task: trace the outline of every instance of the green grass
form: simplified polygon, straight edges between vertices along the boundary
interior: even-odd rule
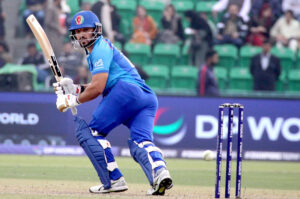
[[[98,177],[87,157],[41,156],[27,156],[5,155],[0,155],[0,179],[9,179],[22,182],[30,182],[30,180],[38,182],[73,182],[89,184],[94,184],[98,182]],[[242,189],[281,190],[293,190],[298,192],[300,189],[300,163],[290,162],[270,162],[244,161],[243,164]],[[167,165],[173,178],[175,186],[184,186],[197,188],[202,187],[207,187],[213,191],[215,180],[215,170],[216,168],[215,161],[190,160],[184,159],[167,159]],[[129,184],[133,184],[146,186],[148,183],[139,165],[130,158],[116,158],[119,166]],[[232,172],[232,188],[234,191],[235,177],[235,164],[233,164]],[[223,162],[222,185],[224,189],[225,162]],[[9,198],[11,197],[3,197],[13,193],[1,193],[0,189],[0,196],[4,198]],[[12,198],[22,198],[22,195],[19,195]],[[31,198],[40,197],[32,194]]]
[[[16,156],[0,155],[0,178],[29,179],[65,180],[78,181],[98,181],[97,175],[87,157],[66,157],[44,156]],[[243,174],[242,178],[244,186],[251,188],[273,189],[292,190],[300,190],[300,163],[286,162],[267,162],[243,161]],[[176,184],[180,185],[203,186],[213,186],[215,181],[215,161],[190,160],[184,159],[168,159],[167,164]],[[118,165],[129,183],[147,183],[146,179],[139,165],[130,158],[117,158]],[[232,170],[233,174],[232,179],[235,180],[235,166]],[[224,161],[222,174],[224,174],[225,163]],[[224,179],[224,175],[221,177]]]

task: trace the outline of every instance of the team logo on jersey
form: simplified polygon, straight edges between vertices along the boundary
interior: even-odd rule
[[[76,21],[75,19],[77,25],[79,25],[83,23],[84,21],[84,17],[80,15],[76,17]]]
[[[98,68],[103,67],[103,61],[100,57],[100,59],[94,63],[94,69]]]

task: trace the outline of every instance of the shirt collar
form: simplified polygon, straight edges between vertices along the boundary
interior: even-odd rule
[[[262,53],[261,52],[261,57],[265,57],[269,58],[271,55],[270,51],[269,53],[266,54]]]
[[[95,48],[95,47],[98,43],[102,41],[103,37],[102,35],[98,37],[93,45],[94,45],[93,49],[91,53],[88,53],[88,55],[92,54]]]

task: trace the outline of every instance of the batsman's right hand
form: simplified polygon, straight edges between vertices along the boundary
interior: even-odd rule
[[[54,90],[56,93],[57,94],[61,92],[62,90],[63,94],[70,94],[78,96],[81,92],[81,85],[75,84],[74,84],[72,79],[68,78],[64,78],[60,80],[60,82],[53,83]]]
[[[68,109],[70,108],[76,110],[76,108],[74,108],[80,104],[80,103],[77,96],[70,94],[65,94],[67,95],[62,94],[58,94],[57,97],[56,104],[57,108],[60,112],[64,112]],[[73,110],[72,113],[74,113]]]

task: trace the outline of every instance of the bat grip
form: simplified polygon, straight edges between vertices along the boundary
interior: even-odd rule
[[[77,115],[77,109],[78,108],[74,107],[70,109],[72,110],[71,111],[74,116]]]

